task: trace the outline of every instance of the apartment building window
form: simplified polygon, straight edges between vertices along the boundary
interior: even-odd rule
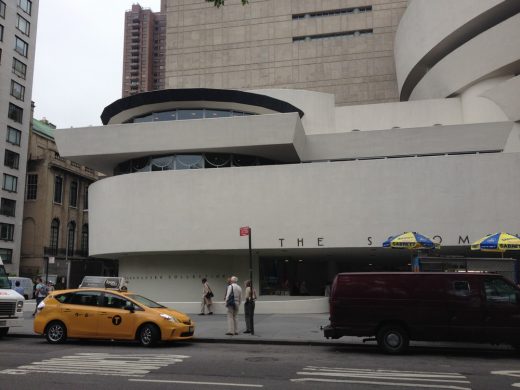
[[[78,182],[76,181],[72,181],[70,184],[69,202],[69,206],[72,207],[77,207],[78,189]]]
[[[23,117],[23,109],[15,104],[9,103],[8,117],[14,121],[20,123],[22,123]]]
[[[7,126],[7,130],[6,141],[11,144],[19,146],[21,141],[21,131],[16,129],[9,126]]]
[[[0,205],[0,214],[6,216],[11,217],[15,217],[16,201],[11,199],[3,198],[1,198]]]
[[[31,15],[32,5],[32,1],[28,0],[18,0],[18,7],[22,9],[23,11],[29,15]]]
[[[2,1],[0,1],[0,17],[5,18],[6,4]]]
[[[25,57],[29,56],[28,55],[28,43],[21,39],[17,36],[15,36],[15,51],[21,55]]]
[[[13,169],[18,169],[19,167],[19,159],[20,155],[19,154],[6,149],[5,152],[4,161],[4,165]]]
[[[12,264],[12,249],[2,248],[0,248],[0,257],[4,264]]]
[[[3,40],[4,26],[2,25],[0,25],[0,41],[4,41]]]
[[[89,186],[87,185],[85,185],[84,190],[84,210],[88,210],[88,192]]]
[[[55,176],[54,191],[54,203],[62,204],[63,182],[63,177],[59,176]]]
[[[14,224],[0,223],[0,240],[9,241],[13,241],[14,233]]]
[[[29,200],[36,200],[37,198],[38,174],[28,174],[27,176],[26,189],[26,199]]]
[[[15,58],[13,58],[13,61],[12,72],[21,78],[26,79],[27,65]]]
[[[6,174],[3,174],[3,189],[10,192],[17,192],[17,179],[19,179],[15,176],[10,175]]]
[[[57,254],[58,245],[59,233],[60,223],[59,219],[55,218],[51,223],[50,242],[50,247],[53,253]]]
[[[88,238],[89,234],[88,229],[88,224],[84,224],[82,227],[81,238],[81,248],[82,254],[83,252],[86,257],[88,254]]]
[[[74,252],[75,242],[75,238],[76,224],[74,221],[70,221],[68,225],[67,234],[68,234],[67,239],[68,246],[67,247],[68,254],[69,256],[73,256]]]
[[[14,97],[19,100],[24,101],[25,90],[24,86],[18,83],[13,80],[11,80],[11,88],[10,95]]]
[[[23,33],[24,35],[29,36],[30,28],[30,23],[26,19],[19,15],[17,15],[17,29]]]

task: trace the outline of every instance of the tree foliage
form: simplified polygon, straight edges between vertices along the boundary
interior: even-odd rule
[[[215,7],[219,8],[219,7],[224,5],[225,1],[226,0],[206,0],[206,2],[208,2],[213,3]],[[248,3],[248,0],[241,0],[242,4],[244,5]]]

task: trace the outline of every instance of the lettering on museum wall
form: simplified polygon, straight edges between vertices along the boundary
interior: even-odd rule
[[[294,243],[296,247],[305,247],[304,243],[306,242],[308,247],[326,247],[325,237],[318,237],[314,239],[304,241],[304,237],[300,237],[295,239]],[[458,245],[470,245],[471,242],[468,234],[464,235],[458,235]],[[367,246],[381,246],[382,240],[379,244],[376,240],[374,243],[374,236],[367,236]],[[432,241],[438,244],[443,244],[443,236],[436,234],[431,237]],[[286,238],[278,238],[280,248],[286,247]],[[485,235],[483,233],[482,237]],[[308,244],[309,242],[312,244]]]
[[[225,279],[229,277],[228,275],[219,273],[215,274],[186,274],[180,273],[178,274],[169,274],[147,275],[143,275],[141,274],[137,275],[133,275],[123,276],[128,280],[154,280],[171,279],[169,280],[182,279],[188,280],[193,279],[211,278],[218,279]]]

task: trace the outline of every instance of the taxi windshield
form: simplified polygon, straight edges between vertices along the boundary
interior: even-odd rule
[[[138,295],[133,294],[129,294],[128,297],[150,308],[163,308],[166,307],[145,297]]]

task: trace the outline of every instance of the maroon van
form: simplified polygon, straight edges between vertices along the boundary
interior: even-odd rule
[[[385,352],[395,354],[403,352],[407,349],[410,340],[435,341],[460,341],[498,344],[505,343],[520,349],[520,289],[507,279],[497,274],[475,273],[448,273],[410,272],[408,273],[342,273],[337,275],[332,284],[330,300],[330,324],[324,328],[324,337],[335,339],[345,336],[375,336],[379,347]]]

